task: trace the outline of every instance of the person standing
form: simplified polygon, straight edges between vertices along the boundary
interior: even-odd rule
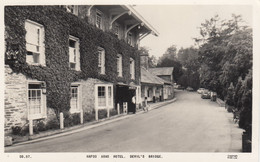
[[[132,98],[133,112],[134,115],[136,112],[136,97],[135,94]]]

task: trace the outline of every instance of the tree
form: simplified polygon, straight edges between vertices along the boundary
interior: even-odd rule
[[[219,17],[216,16],[202,24],[201,31],[201,38],[196,39],[196,41],[202,43],[199,49],[199,60],[203,68],[200,69],[200,79],[205,86],[211,90],[215,89],[218,93],[219,97],[224,98],[227,93],[227,89],[232,81],[235,86],[237,82],[240,75],[243,79],[248,72],[248,70],[252,68],[252,30],[245,26],[241,26],[242,20],[240,16],[233,15],[233,19],[224,21],[220,21]]]
[[[152,55],[153,56],[149,56],[149,48],[147,47],[140,47],[139,51],[141,55],[142,54],[148,55],[148,68],[151,68],[156,67],[157,63],[157,61],[156,57]]]
[[[242,24],[243,22],[241,16],[232,15],[232,19],[230,20],[220,21],[218,15],[209,20],[207,20],[202,25],[200,29],[201,37],[195,39],[199,44],[199,57],[198,59],[201,65],[199,72],[200,72],[200,82],[207,88],[216,90],[220,98],[225,99],[227,104],[236,107],[240,113],[240,117],[239,126],[247,131],[247,133],[251,134],[252,117],[252,42],[252,29]]]
[[[163,55],[163,56],[159,58],[158,62],[157,67],[174,67],[173,73],[173,77],[176,82],[177,82],[179,78],[182,74],[182,66],[180,62],[178,61],[177,56],[177,49],[175,45],[171,45],[173,46],[169,47]]]
[[[178,52],[178,59],[184,68],[182,77],[181,78],[178,82],[178,84],[183,85],[181,86],[187,87],[189,86],[195,89],[198,89],[200,86],[199,73],[198,71],[200,67],[200,65],[198,61],[198,49],[194,48],[195,47],[192,47],[188,48],[181,48]]]
[[[148,64],[149,68],[153,68],[157,66],[157,61],[156,57],[152,55],[153,56],[149,56],[148,59]]]

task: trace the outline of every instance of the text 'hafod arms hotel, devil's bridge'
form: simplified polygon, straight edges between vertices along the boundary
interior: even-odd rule
[[[45,122],[59,116],[61,112],[71,114],[84,114],[84,121],[88,114],[95,114],[96,121],[98,118],[98,112],[102,110],[107,111],[107,115],[116,111],[123,113],[124,107],[128,107],[128,112],[134,112],[144,106],[145,100],[155,102],[172,98],[174,94],[172,86],[173,81],[172,76],[173,67],[169,73],[171,80],[165,80],[158,74],[154,74],[152,70],[145,66],[147,56],[140,56],[138,50],[140,41],[150,33],[158,37],[158,33],[132,6],[122,5],[86,5],[78,6],[72,5],[70,6],[5,6],[5,134],[11,133],[14,126],[23,127],[38,120],[44,120]],[[144,65],[141,69],[140,57]],[[136,102],[132,102],[134,95]],[[64,114],[65,119],[68,117]]]

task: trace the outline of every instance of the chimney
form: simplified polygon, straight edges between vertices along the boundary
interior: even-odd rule
[[[141,53],[140,56],[140,65],[146,69],[147,71],[149,67],[148,64],[148,58],[149,54]]]

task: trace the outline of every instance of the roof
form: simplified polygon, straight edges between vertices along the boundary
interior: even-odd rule
[[[164,83],[162,79],[154,75],[147,70],[143,67],[141,67],[141,82],[143,83],[152,84],[163,85]]]
[[[127,9],[132,12],[132,15],[138,20],[143,23],[144,23],[144,26],[148,29],[150,30],[153,35],[158,36],[159,34],[159,32],[149,23],[130,5],[120,5],[124,8]]]
[[[148,69],[149,71],[150,72],[157,76],[162,75],[172,75],[174,68],[175,67],[161,67],[157,68],[150,68]]]

